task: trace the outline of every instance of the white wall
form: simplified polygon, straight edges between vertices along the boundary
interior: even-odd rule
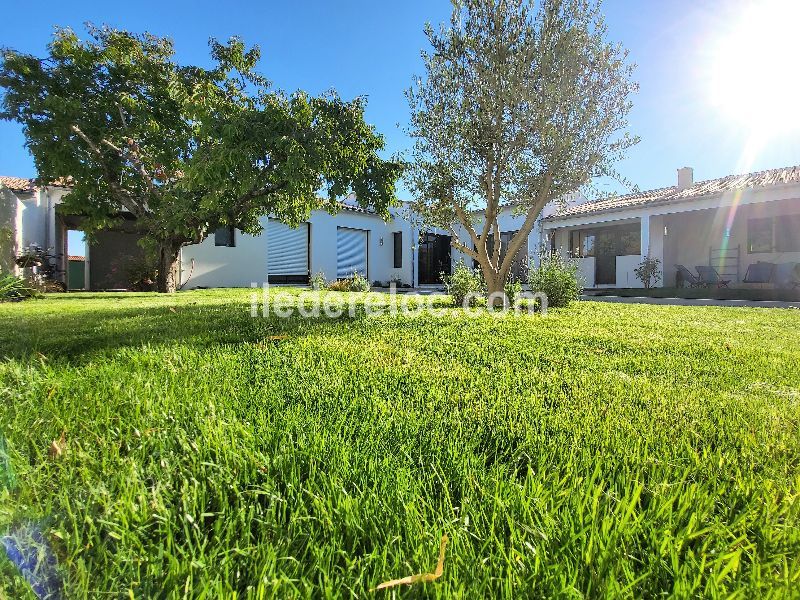
[[[394,219],[386,223],[377,215],[347,210],[343,210],[335,216],[323,211],[315,211],[310,220],[311,226],[311,273],[323,272],[327,280],[335,280],[337,273],[337,227],[346,227],[368,231],[368,277],[371,282],[378,281],[385,283],[394,278],[398,278],[404,283],[412,284],[413,258],[412,247],[416,242],[412,237],[411,227],[407,220],[395,212]],[[403,253],[402,268],[394,269],[394,245],[393,234],[396,230],[402,232],[402,245]]]
[[[583,195],[576,193],[563,200],[553,201],[546,205],[537,219],[528,237],[526,254],[534,258],[535,263],[543,243],[542,229],[541,225],[543,219],[555,213],[563,206],[571,206],[583,203],[587,201]],[[526,214],[515,215],[510,207],[504,207],[498,216],[498,225],[501,233],[518,230],[524,225]],[[472,259],[454,249],[455,262],[463,259],[466,264],[472,264]],[[474,226],[479,233],[484,221],[482,213],[476,213]],[[463,227],[458,227],[460,240],[470,246],[469,237]]]
[[[595,257],[588,257],[576,259],[578,264],[578,271],[581,278],[581,282],[584,287],[591,288],[595,286]]]
[[[186,284],[187,288],[202,287],[248,287],[253,283],[260,285],[267,280],[267,248],[265,235],[251,236],[237,230],[234,235],[235,247],[221,247],[215,246],[213,231],[202,243],[182,248],[180,258],[181,284]],[[262,226],[266,226],[267,216],[260,219]]]
[[[385,282],[398,277],[402,283],[412,284],[413,258],[412,246],[416,241],[412,236],[412,228],[408,221],[393,211],[395,218],[388,223],[376,215],[350,210],[343,210],[334,216],[324,211],[313,211],[310,220],[310,269],[312,274],[322,272],[327,280],[335,280],[337,273],[337,227],[345,227],[368,230],[368,277],[371,282],[378,281]],[[181,254],[181,281],[187,288],[200,287],[248,287],[253,283],[261,285],[267,280],[268,266],[267,235],[267,216],[260,219],[265,230],[256,237],[235,231],[235,247],[215,247],[213,234],[200,244],[183,247]],[[402,231],[403,259],[401,269],[394,269],[394,242],[392,233],[396,231]]]
[[[19,272],[15,260],[21,241],[21,216],[23,207],[22,203],[10,189],[1,189],[0,194],[0,271],[7,272]]]
[[[636,278],[634,270],[643,260],[641,255],[625,255],[616,257],[616,287],[621,288],[643,288],[644,286],[642,282]]]

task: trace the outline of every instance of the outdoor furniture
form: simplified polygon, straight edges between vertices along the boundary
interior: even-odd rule
[[[800,266],[796,263],[791,262],[787,263],[782,263],[775,266],[773,282],[776,288],[791,289],[800,287]]]
[[[691,272],[688,268],[680,264],[675,265],[679,275],[684,282],[688,283],[690,287],[698,287],[703,285],[701,279],[696,275]]]
[[[721,279],[718,272],[712,266],[695,266],[702,284],[705,288],[714,285],[718,288],[727,288],[730,281]]]
[[[743,283],[754,284],[766,284],[772,282],[776,267],[775,264],[767,262],[758,262],[748,266],[747,271],[743,280]]]

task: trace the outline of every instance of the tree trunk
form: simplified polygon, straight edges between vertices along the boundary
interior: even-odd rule
[[[156,291],[162,293],[174,293],[177,288],[176,276],[178,255],[180,250],[181,245],[170,242],[163,242],[158,249],[158,268],[156,280]]]
[[[481,266],[486,287],[487,297],[487,305],[491,308],[501,308],[504,304],[501,296],[491,294],[504,293],[505,289],[505,281],[506,275],[496,271],[488,260],[478,260]]]

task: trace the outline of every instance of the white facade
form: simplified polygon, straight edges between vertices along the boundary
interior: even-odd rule
[[[678,200],[642,202],[638,205],[611,210],[588,211],[561,217],[553,216],[543,221],[544,237],[551,241],[552,247],[565,254],[579,255],[580,248],[572,248],[571,232],[594,231],[607,227],[631,225],[637,228],[640,247],[638,253],[617,255],[615,259],[616,276],[613,282],[600,282],[597,256],[578,258],[587,288],[638,288],[644,286],[634,275],[634,269],[648,256],[661,260],[663,275],[657,286],[676,287],[677,265],[684,265],[692,272],[699,266],[713,266],[720,274],[721,278],[730,281],[730,287],[749,287],[745,277],[749,266],[757,262],[768,262],[776,264],[800,263],[800,251],[786,251],[778,248],[760,249],[751,246],[753,222],[759,219],[791,220],[793,228],[800,218],[800,183],[793,182],[734,188],[730,185],[714,193],[688,195]],[[679,169],[679,185],[670,190],[692,190],[691,169]],[[742,177],[760,177],[766,181],[777,178],[771,171]],[[711,188],[716,181],[727,184],[728,178],[697,184],[700,190]]]
[[[56,254],[62,253],[63,240],[57,225],[56,207],[68,190],[57,186],[34,187],[24,190],[12,190],[5,186],[0,186],[0,228],[7,230],[2,236],[3,242],[2,252],[3,256],[3,263],[9,263],[8,257],[15,257],[28,247],[37,246]],[[13,265],[13,271],[19,272],[17,266]]]
[[[393,219],[387,222],[376,214],[345,208],[336,215],[321,210],[313,211],[308,223],[308,274],[322,273],[327,281],[337,280],[341,262],[337,254],[340,227],[362,233],[366,240],[366,277],[371,282],[379,281],[384,283],[394,280],[413,286],[414,274],[413,263],[414,259],[412,229],[409,221],[393,210]],[[181,283],[188,289],[196,287],[248,287],[255,283],[260,285],[267,281],[270,271],[269,244],[270,220],[265,216],[261,221],[263,229],[261,234],[254,236],[235,231],[235,246],[229,247],[216,246],[214,236],[210,236],[200,244],[183,247],[181,254]],[[395,269],[394,256],[395,233],[400,233],[401,255],[401,266]]]
[[[567,206],[574,206],[585,203],[587,200],[582,194],[576,193],[562,200],[553,201],[546,205],[537,219],[529,235],[525,253],[535,261],[545,244],[542,226],[545,219],[557,213],[560,208]],[[503,207],[498,216],[498,226],[501,234],[518,231],[524,223],[526,214],[514,214],[512,207]],[[472,259],[459,251],[454,250],[454,263],[461,261],[468,265],[472,263]],[[474,227],[479,234],[484,223],[482,212],[476,212]],[[459,236],[464,243],[468,243],[469,236],[462,226],[459,230]]]

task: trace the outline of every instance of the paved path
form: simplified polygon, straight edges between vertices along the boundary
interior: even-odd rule
[[[637,297],[633,297],[590,295],[584,295],[580,298],[583,300],[607,302],[636,303],[682,306],[705,306],[738,307],[783,308],[787,308],[800,309],[800,302],[766,301],[740,300],[694,299]]]

